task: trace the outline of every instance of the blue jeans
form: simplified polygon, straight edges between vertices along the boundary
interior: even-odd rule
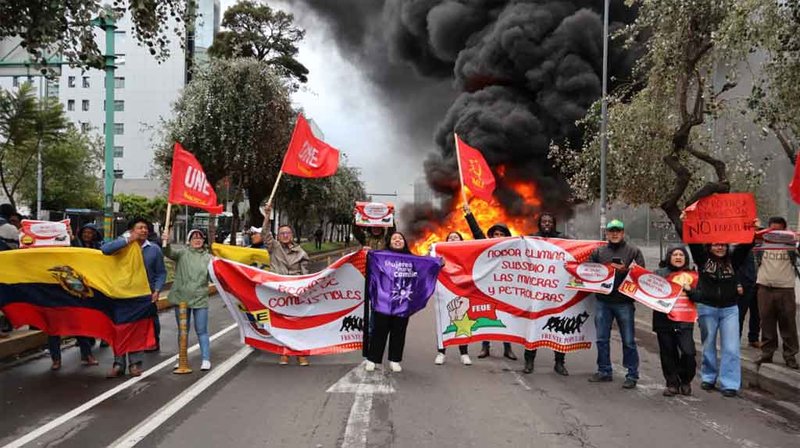
[[[206,360],[210,361],[210,342],[208,330],[208,308],[191,308],[187,310],[187,330],[190,326],[193,314],[195,318],[195,331],[197,335],[200,347],[201,355],[202,360]],[[179,308],[175,306],[175,315],[178,326],[180,326],[179,315]],[[180,339],[180,331],[178,336]]]
[[[638,368],[639,364],[639,359],[637,347],[635,340],[635,330],[634,319],[635,307],[633,303],[608,303],[597,300],[595,321],[597,336],[597,359],[598,373],[605,376],[612,376],[612,366],[610,358],[610,338],[612,323],[615,318],[619,328],[623,346],[623,365],[627,370],[626,379],[639,380]]]
[[[701,381],[715,385],[718,379],[722,390],[739,390],[741,385],[740,339],[739,332],[739,309],[737,305],[724,308],[717,308],[698,303],[697,310],[703,348],[703,356],[701,368]],[[717,336],[718,332],[720,336],[721,358],[718,367],[717,360]]]
[[[95,341],[92,337],[77,336],[76,341],[79,348],[82,360],[85,360],[92,355],[92,349],[91,349],[95,342]],[[48,347],[52,361],[61,361],[61,336],[48,335]]]

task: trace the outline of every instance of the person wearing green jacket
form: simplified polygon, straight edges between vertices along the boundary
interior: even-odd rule
[[[179,302],[186,302],[189,309],[187,316],[187,329],[194,314],[195,330],[199,342],[202,360],[201,370],[206,371],[211,369],[210,354],[210,343],[208,331],[208,287],[209,281],[208,266],[212,256],[206,245],[206,236],[200,229],[191,229],[188,235],[189,247],[185,249],[177,249],[168,244],[169,236],[169,230],[165,231],[162,237],[166,247],[164,254],[176,263],[174,280],[168,296],[168,301],[175,306],[176,320],[179,320]]]

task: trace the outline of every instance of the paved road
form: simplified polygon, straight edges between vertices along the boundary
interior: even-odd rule
[[[715,393],[696,391],[694,397],[663,399],[659,363],[653,347],[640,347],[643,379],[635,391],[621,390],[622,370],[617,368],[614,383],[594,385],[586,381],[594,366],[594,351],[567,355],[571,377],[558,377],[552,371],[552,355],[542,349],[533,375],[521,375],[522,361],[512,362],[496,357],[478,360],[470,368],[460,365],[455,351],[451,351],[445,366],[434,366],[433,313],[428,309],[411,319],[402,374],[379,371],[369,375],[360,371],[358,354],[312,358],[312,367],[278,366],[274,355],[242,349],[236,330],[229,330],[212,342],[213,371],[181,376],[171,374],[172,361],[167,360],[175,352],[175,323],[171,313],[162,313],[162,353],[147,355],[145,369],[163,362],[165,367],[132,384],[103,378],[112,353],[106,348],[99,351],[102,368],[79,367],[77,349],[65,350],[63,370],[50,373],[48,358],[41,358],[0,370],[0,446],[5,446],[44,426],[41,436],[23,446],[93,447],[115,445],[151,447],[343,447],[598,447],[800,447],[800,416],[783,414],[769,406],[769,398],[748,392],[745,399],[726,399]],[[211,300],[211,334],[228,329],[232,321],[218,299]],[[70,415],[55,429],[44,425],[116,387],[122,390],[83,412]],[[614,342],[612,358],[620,360],[619,341]],[[199,364],[197,351],[189,357],[195,369]],[[211,382],[204,390],[195,389]]]

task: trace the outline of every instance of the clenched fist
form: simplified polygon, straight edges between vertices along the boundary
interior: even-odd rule
[[[469,308],[469,302],[467,298],[461,297],[457,297],[449,302],[447,305],[449,316],[452,321],[461,320],[466,314]]]

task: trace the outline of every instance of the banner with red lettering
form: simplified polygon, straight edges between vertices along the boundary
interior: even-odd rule
[[[71,243],[68,230],[71,220],[67,219],[60,221],[48,221],[32,220],[22,219],[19,234],[19,238],[20,248],[47,247],[69,247]]]
[[[656,274],[651,272],[640,266],[633,264],[629,270],[627,277],[619,286],[619,292],[635,300],[656,311],[664,313],[670,313],[677,300],[683,292],[682,286]]]
[[[688,206],[685,210],[685,215],[683,223],[683,241],[688,244],[725,243],[742,243],[747,244],[752,243],[755,231],[754,222],[756,218],[756,206],[755,199],[752,193],[731,193],[729,194],[715,194],[701,199]]]
[[[565,269],[572,275],[566,286],[567,289],[582,291],[593,293],[609,294],[613,289],[615,274],[615,269],[604,264],[589,262],[580,263],[575,261],[566,263]]]
[[[313,178],[329,177],[335,174],[338,168],[339,151],[313,135],[310,125],[302,114],[298,114],[296,124],[281,169],[284,173],[300,177]]]
[[[687,297],[686,293],[682,290],[680,295],[668,315],[668,319],[678,322],[694,323],[697,319],[697,310],[695,304]],[[680,271],[669,274],[666,279],[682,287],[688,284],[692,290],[696,288],[699,278],[697,271]]]
[[[440,243],[433,246],[433,253],[444,260],[433,299],[436,305],[437,328],[436,332],[439,348],[487,340],[493,340],[523,344],[528,350],[544,347],[563,352],[591,348],[595,340],[594,313],[594,299],[587,299],[589,293],[566,288],[571,276],[565,265],[570,262],[585,262],[595,248],[601,246],[605,242],[525,237],[504,238]]]
[[[207,179],[202,166],[192,154],[184,149],[181,144],[176,142],[174,148],[171,177],[168,201],[173,204],[187,205],[205,210],[212,214],[222,213],[223,206],[217,204],[217,197],[213,188]]]
[[[300,276],[279,275],[224,259],[214,258],[209,265],[210,275],[233,318],[239,325],[242,342],[259,349],[283,355],[311,355],[334,354],[362,349],[366,251],[359,251],[341,258],[319,273]]]
[[[388,204],[373,202],[356,202],[354,212],[354,222],[356,226],[369,227],[384,227],[388,228],[394,226],[394,205],[390,203]]]

